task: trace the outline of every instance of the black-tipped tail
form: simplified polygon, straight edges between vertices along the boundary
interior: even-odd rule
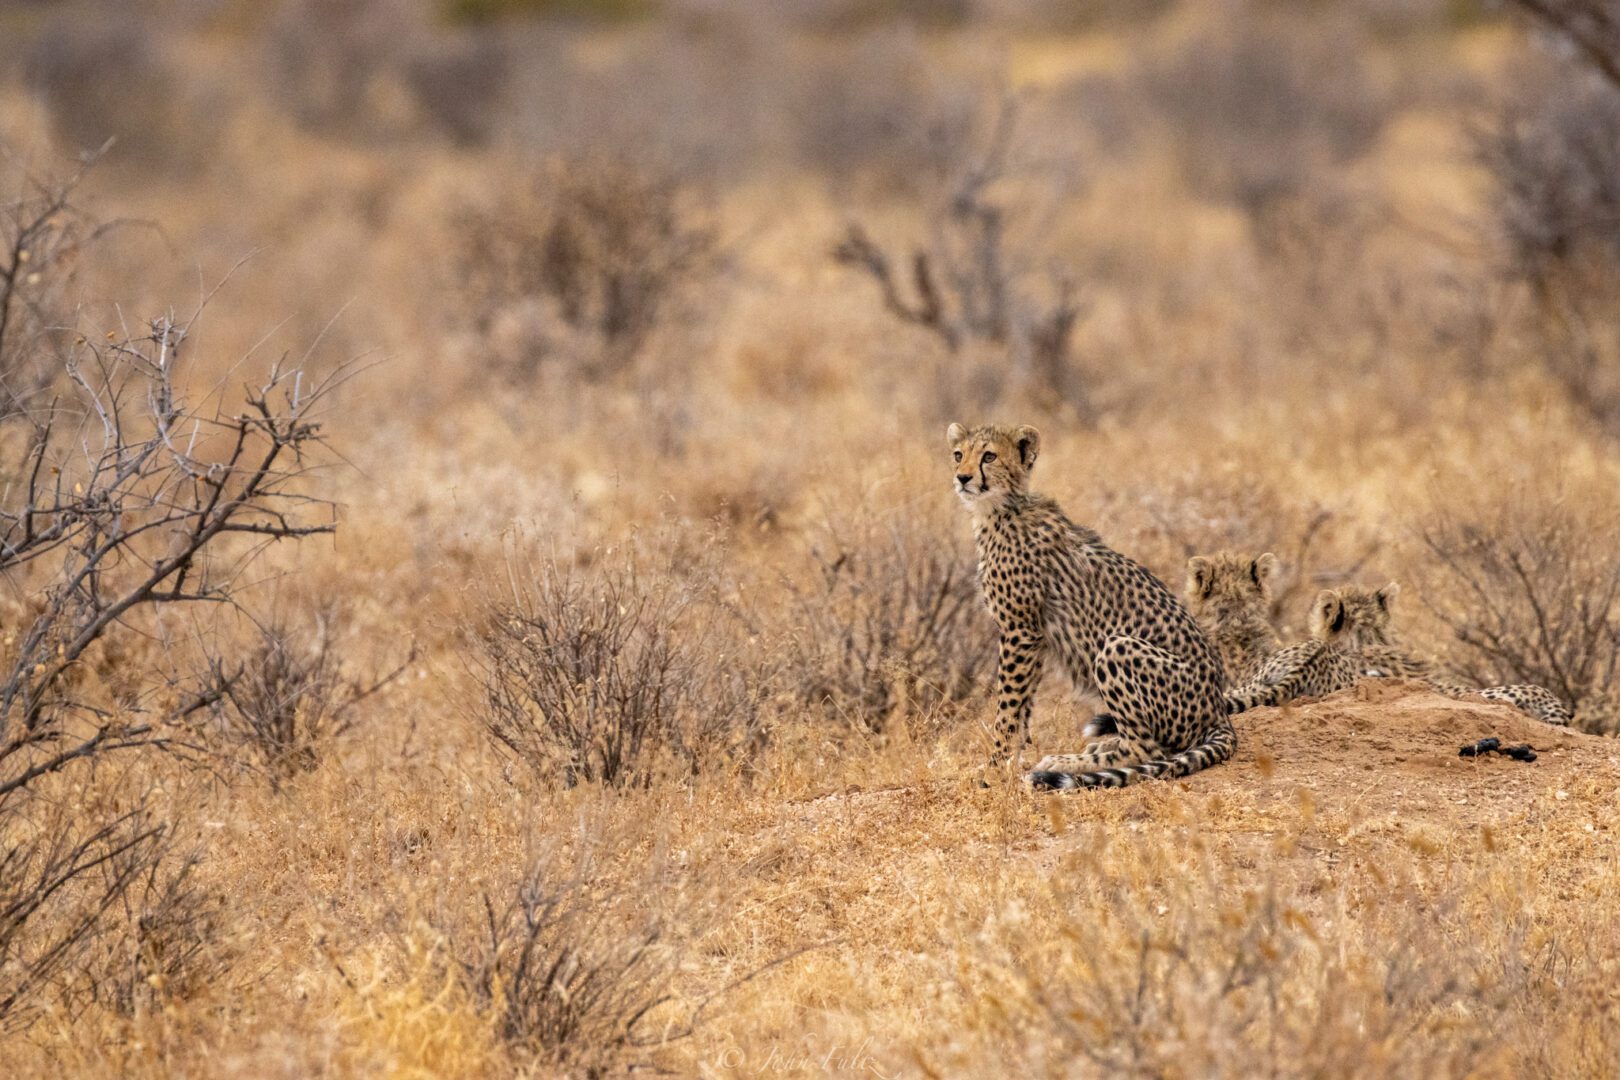
[[[1187,776],[1225,761],[1231,757],[1236,748],[1236,734],[1229,722],[1224,722],[1207,734],[1203,741],[1168,758],[1154,759],[1133,764],[1087,772],[1073,773],[1050,771],[1036,771],[1029,774],[1028,780],[1036,790],[1065,790],[1101,787],[1109,788],[1124,787],[1144,779],[1174,779]]]

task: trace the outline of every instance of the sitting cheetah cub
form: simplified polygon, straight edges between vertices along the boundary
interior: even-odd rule
[[[1421,680],[1439,693],[1456,698],[1476,695],[1510,704],[1549,725],[1567,726],[1572,718],[1570,710],[1551,692],[1537,685],[1510,685],[1481,688],[1469,686],[1438,671],[1432,663],[1407,651],[1396,642],[1392,622],[1393,602],[1399,591],[1398,583],[1390,582],[1377,592],[1350,585],[1340,590],[1345,599],[1347,617],[1364,641],[1361,650],[1364,663],[1363,674],[1372,677],[1403,677]]]
[[[1194,556],[1188,560],[1184,598],[1191,613],[1212,641],[1221,658],[1225,672],[1234,685],[1241,685],[1258,675],[1264,663],[1283,647],[1268,617],[1272,604],[1271,581],[1277,569],[1277,557],[1269,552],[1253,557],[1225,552],[1209,556]]]
[[[1145,778],[1180,778],[1228,759],[1237,743],[1222,694],[1224,678],[1219,657],[1190,614],[1163,584],[1141,565],[1107,547],[1095,532],[1068,519],[1053,500],[1028,491],[1041,439],[1035,428],[950,425],[946,433],[954,464],[954,488],[972,514],[979,561],[979,578],[989,610],[1000,627],[994,765],[1002,765],[1028,742],[1028,719],[1045,658],[1049,655],[1081,691],[1095,691],[1107,708],[1085,730],[1092,740],[1079,754],[1045,758],[1028,777],[1036,788],[1121,787]]]

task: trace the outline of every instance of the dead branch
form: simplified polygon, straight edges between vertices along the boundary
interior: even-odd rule
[[[858,270],[876,284],[884,309],[900,321],[929,330],[953,355],[972,342],[1006,350],[1010,370],[1038,395],[1059,399],[1086,416],[1090,411],[1085,390],[1072,367],[1071,347],[1074,330],[1087,310],[1069,277],[1054,271],[1036,291],[1026,287],[1028,254],[1017,250],[1008,234],[1008,213],[994,189],[1012,175],[1011,155],[1018,116],[1016,99],[1003,98],[977,145],[951,147],[954,163],[942,181],[934,224],[927,239],[910,242],[902,255],[887,252],[860,222],[851,222],[830,254],[837,263]],[[909,267],[909,280],[897,266]]]
[[[1620,90],[1620,19],[1613,4],[1607,0],[1509,0],[1512,4],[1532,20],[1570,43],[1615,90]]]

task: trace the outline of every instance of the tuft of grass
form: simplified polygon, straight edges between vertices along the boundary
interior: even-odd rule
[[[821,529],[811,550],[816,573],[792,588],[796,627],[787,642],[786,676],[794,681],[797,699],[831,718],[865,732],[882,732],[897,712],[927,714],[972,700],[988,677],[995,657],[995,625],[983,609],[972,553],[961,532],[943,521],[928,529],[906,521],[856,522]]]
[[[506,590],[488,598],[471,634],[477,653],[472,663],[480,694],[478,716],[489,736],[540,774],[570,788],[578,783],[645,786],[673,762],[680,772],[691,776],[759,745],[763,727],[764,668],[723,650],[727,610],[701,582],[643,571],[633,553],[609,553],[595,566],[569,569],[553,561],[511,562]]]

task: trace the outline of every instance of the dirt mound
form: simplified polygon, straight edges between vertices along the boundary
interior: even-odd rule
[[[1354,818],[1395,813],[1409,826],[1430,818],[1461,825],[1503,823],[1537,797],[1550,798],[1598,777],[1620,778],[1620,742],[1545,724],[1500,702],[1445,698],[1413,680],[1371,680],[1324,698],[1252,710],[1236,718],[1240,749],[1230,762],[1169,785],[1198,801],[1210,796],[1228,807],[1234,798],[1253,808],[1296,802],[1304,789],[1318,810]],[[994,801],[966,774],[915,783],[866,788],[852,787],[789,803],[798,824],[847,828],[849,814],[859,814],[866,829],[881,825],[906,831],[925,810],[949,814],[963,830]],[[1066,799],[1066,807],[1084,816],[1129,817],[1163,800],[1166,785],[1146,781],[1129,789],[1060,794],[1026,793],[1038,805],[1051,798]],[[1527,763],[1496,754],[1461,758],[1460,747],[1494,736],[1505,746],[1529,744],[1538,757]],[[1043,747],[1041,753],[1073,748]]]
[[[1435,693],[1418,683],[1398,680],[1368,680],[1349,690],[1314,701],[1253,710],[1236,718],[1241,745],[1232,762],[1192,779],[1199,784],[1265,788],[1265,780],[1285,780],[1308,788],[1322,805],[1366,808],[1385,797],[1401,799],[1402,813],[1417,815],[1442,802],[1453,815],[1460,804],[1473,806],[1466,816],[1487,819],[1537,793],[1559,790],[1583,776],[1620,774],[1620,746],[1613,740],[1547,725],[1509,706],[1484,700],[1454,700]],[[1534,748],[1538,760],[1528,764],[1495,754],[1471,758],[1459,757],[1460,747],[1494,735],[1504,745],[1527,744]]]
[[[1400,765],[1451,770],[1467,762],[1457,756],[1460,746],[1491,735],[1504,743],[1530,743],[1539,753],[1578,748],[1592,741],[1589,737],[1543,723],[1511,707],[1482,699],[1458,701],[1436,694],[1419,683],[1396,680],[1367,680],[1350,690],[1307,703],[1249,711],[1237,720],[1249,755],[1269,755],[1281,767],[1293,762],[1334,761],[1369,770]],[[1613,746],[1612,742],[1598,740],[1597,746]]]
[[[1249,711],[1236,718],[1240,749],[1231,761],[1178,782],[1142,782],[1129,788],[1058,793],[1031,792],[1027,787],[982,791],[970,767],[910,783],[845,788],[775,805],[763,813],[755,843],[781,844],[841,866],[881,861],[901,876],[922,872],[946,842],[956,858],[1012,847],[1041,866],[1054,866],[1064,850],[1091,837],[1091,827],[1178,830],[1193,822],[1235,866],[1265,866],[1281,880],[1320,872],[1314,851],[1330,864],[1346,849],[1371,857],[1410,858],[1410,844],[1488,844],[1487,832],[1503,837],[1531,832],[1549,842],[1573,829],[1601,828],[1620,793],[1620,742],[1546,725],[1502,703],[1442,697],[1417,682],[1374,680],[1326,698]],[[1460,747],[1494,735],[1504,745],[1529,744],[1538,756],[1528,763],[1495,754],[1460,758]],[[1291,835],[1304,846],[1282,861],[1271,848],[1280,835]]]

